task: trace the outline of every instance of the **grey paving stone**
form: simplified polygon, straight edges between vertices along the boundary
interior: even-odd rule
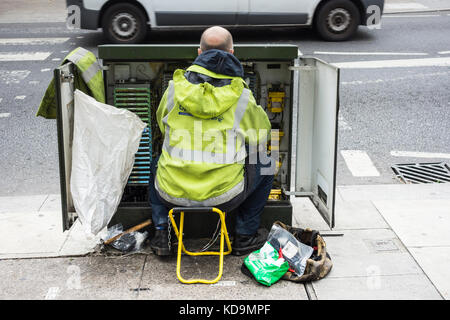
[[[293,223],[292,223],[294,227],[309,228],[316,230],[330,230],[329,226],[322,217],[318,211],[312,203],[308,198],[295,198],[292,200],[293,210]]]
[[[374,229],[387,228],[389,227],[377,209],[372,203],[371,201],[336,201],[335,230],[356,229]]]
[[[333,262],[333,268],[329,275],[324,280],[328,278],[355,277],[360,276],[365,277],[375,272],[380,275],[386,276],[391,275],[422,274],[423,272],[396,236],[395,233],[388,229],[370,229],[366,230],[347,230],[342,237],[323,237],[327,245],[327,250],[331,257]]]
[[[37,212],[42,206],[45,201],[48,197],[48,195],[31,195],[27,196],[12,196],[0,197],[0,219],[2,214],[10,213],[31,212]]]
[[[439,200],[398,200],[384,201],[380,200],[374,201],[374,204],[392,228],[407,247],[440,246],[450,246],[450,199],[441,199]]]
[[[62,232],[60,213],[54,212],[46,212],[40,211],[28,212],[26,211],[7,214],[9,215],[0,221],[0,258],[13,257],[28,257],[33,255],[40,256],[44,254],[48,256],[55,256],[59,251],[68,234]]]
[[[84,255],[88,253],[93,252],[96,247],[100,242],[100,234],[95,236],[90,234],[86,234],[84,229],[79,219],[77,219],[68,232],[68,235],[66,240],[63,244],[58,254],[59,256],[63,256]]]
[[[420,248],[409,248],[410,252],[423,269],[424,271],[444,298],[448,300],[450,299],[450,275],[448,271],[450,267],[450,247],[424,247]]]
[[[45,200],[40,209],[40,211],[54,211],[61,212],[62,208],[61,207],[61,196],[58,194],[50,194]]]
[[[313,283],[314,290],[319,300],[441,300],[442,298],[434,287],[425,275],[407,275],[385,276],[380,276],[375,273],[369,277],[354,277],[334,278],[324,279]]]
[[[153,255],[148,255],[143,274],[139,295],[139,299],[180,299],[193,300],[202,299],[211,300],[220,299],[227,300],[231,299],[238,300],[275,300],[279,299],[300,300],[308,300],[306,292],[302,284],[281,280],[269,287],[264,286],[244,275],[240,270],[244,257],[226,256],[224,262],[224,268],[223,275],[219,283],[213,285],[203,284],[183,284],[179,282],[176,276],[176,261],[175,257],[168,259],[162,259]],[[218,270],[218,257],[193,257],[183,256],[181,273],[184,278],[204,278],[209,279],[216,277]]]
[[[441,199],[450,199],[450,183],[445,183],[443,184],[411,184],[407,185],[403,184],[381,185],[366,185],[344,186],[338,186],[338,191],[344,201],[378,200],[407,200],[428,199],[432,200]]]
[[[146,256],[140,255],[121,257],[122,258],[110,258],[102,256],[97,256],[74,258],[34,259],[8,260],[0,260],[0,268],[2,272],[2,281],[0,285],[0,299],[131,299],[135,299],[137,295],[136,288],[138,288],[144,262]]]

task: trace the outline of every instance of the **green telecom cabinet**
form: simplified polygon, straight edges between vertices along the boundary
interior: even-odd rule
[[[245,74],[244,78],[258,103],[266,111],[274,129],[278,130],[277,140],[268,145],[268,150],[279,153],[273,187],[262,216],[262,226],[270,229],[273,222],[279,220],[291,225],[293,212],[292,201],[295,197],[308,197],[330,227],[334,227],[335,213],[337,123],[339,104],[339,69],[319,59],[301,56],[296,45],[236,45],[235,54],[243,65]],[[157,157],[161,151],[163,139],[156,122],[155,114],[162,96],[175,69],[186,69],[196,59],[198,47],[193,45],[100,45],[98,49],[98,57],[103,66],[107,104],[135,112],[147,125],[142,137],[140,146],[135,158],[135,165],[125,188],[121,203],[110,224],[121,222],[126,228],[135,225],[152,216],[148,198],[148,187],[151,161]],[[64,230],[69,229],[77,217],[70,192],[71,154],[73,123],[74,65],[68,63],[56,69],[54,74],[57,92],[58,106],[57,121],[63,225]],[[217,216],[203,214],[189,215],[185,228],[187,237],[203,237],[211,235],[217,223]],[[233,231],[233,211],[227,214],[228,230]]]

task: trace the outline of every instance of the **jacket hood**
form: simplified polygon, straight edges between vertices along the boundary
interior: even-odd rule
[[[239,60],[231,53],[216,49],[211,49],[204,52],[197,57],[193,63],[194,65],[198,65],[218,74],[226,75],[233,77],[243,77],[244,73],[243,68]]]
[[[198,118],[205,119],[210,119],[218,116],[222,114],[235,104],[236,104],[244,88],[244,82],[242,78],[238,77],[231,78],[231,83],[228,85],[216,87],[209,83],[205,82],[198,84],[194,84],[188,81],[185,76],[185,70],[178,69],[174,73],[173,77],[175,93],[175,99],[187,113],[186,115],[192,115]]]

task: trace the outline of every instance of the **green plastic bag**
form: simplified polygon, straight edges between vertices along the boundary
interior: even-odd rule
[[[245,265],[258,282],[266,286],[270,286],[276,282],[288,271],[289,267],[288,262],[284,260],[272,246],[269,242],[266,242],[264,246],[259,250],[252,252],[249,256],[245,258],[244,263]]]

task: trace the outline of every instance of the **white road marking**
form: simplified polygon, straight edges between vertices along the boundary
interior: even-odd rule
[[[341,154],[345,161],[347,166],[351,172],[353,176],[358,177],[371,177],[380,176],[380,174],[376,168],[373,164],[370,158],[366,152],[361,150],[341,150]]]
[[[61,44],[65,42],[71,38],[0,38],[0,45],[44,45]]]
[[[407,15],[403,14],[399,15],[395,15],[388,14],[384,15],[383,14],[383,19],[388,18],[413,18],[430,17],[438,17],[441,15],[435,14],[425,14]]]
[[[32,80],[34,81],[29,81],[28,83],[32,85],[36,85],[40,83],[40,81]]]
[[[62,59],[60,58],[53,58],[52,61],[59,61]]]
[[[395,157],[400,157],[421,158],[435,158],[450,159],[450,153],[436,153],[424,152],[404,151],[391,151],[390,154]]]
[[[55,300],[58,295],[59,291],[59,287],[50,287],[47,292],[46,297],[45,295],[45,300]]]
[[[9,113],[0,113],[0,118],[6,118],[10,117],[11,114]]]
[[[24,100],[26,97],[26,95],[19,95],[21,96],[17,96],[16,95],[15,100]]]
[[[450,51],[441,51],[439,52],[437,53],[439,54],[450,54]]]
[[[333,63],[334,66],[345,69],[368,68],[385,68],[408,67],[435,67],[450,66],[450,57],[441,57],[439,58],[408,59],[388,60],[359,61],[335,63]]]
[[[400,52],[331,52],[315,51],[314,54],[325,55],[386,55],[391,56],[395,55],[408,56],[424,56],[429,54],[427,53],[420,53],[414,52],[416,53]]]
[[[13,71],[5,70],[0,70],[0,83],[7,84],[8,84],[12,83],[17,84],[28,76],[31,72],[32,71],[26,70],[11,70]]]
[[[421,78],[441,76],[446,76],[450,74],[450,70],[449,72],[445,72],[425,73],[418,73],[406,76],[393,78],[389,79],[382,79],[366,80],[362,81],[362,80],[349,81],[345,82],[345,81],[341,82],[341,85],[354,85],[375,84],[389,82],[393,82],[409,80]]]
[[[386,12],[390,10],[415,10],[428,9],[428,7],[422,4],[413,2],[408,2],[406,3],[386,3],[384,6],[384,11]]]
[[[51,54],[51,52],[1,52],[0,55],[0,61],[4,62],[5,61],[41,61],[47,59]]]
[[[40,72],[47,72],[51,70],[50,68],[45,68],[40,70],[42,71]]]

